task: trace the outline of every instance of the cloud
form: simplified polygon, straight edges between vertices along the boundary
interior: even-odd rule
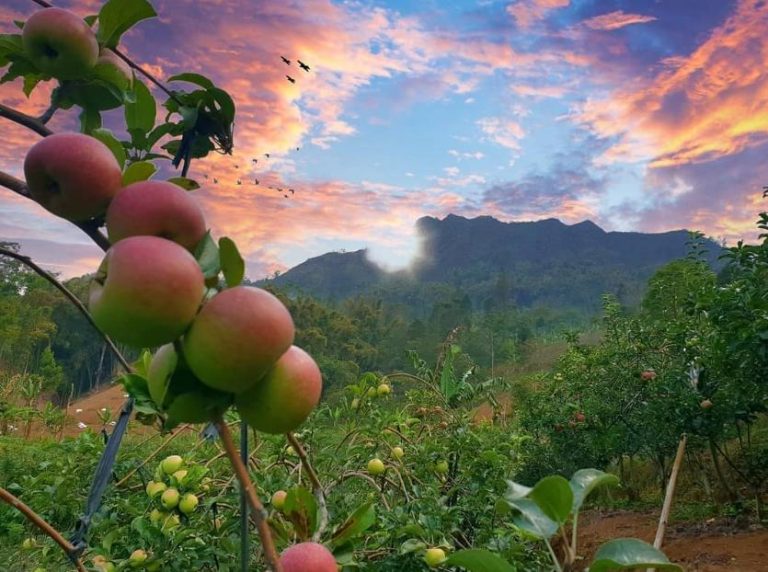
[[[527,28],[543,19],[553,10],[569,6],[571,0],[519,0],[509,5],[506,8],[507,13],[515,19],[519,27],[523,28]]]
[[[476,123],[488,139],[504,147],[515,150],[520,150],[520,140],[524,137],[525,132],[520,124],[512,120],[499,117],[486,117],[478,120]]]
[[[658,19],[654,16],[630,13],[626,13],[621,10],[616,11],[595,16],[584,21],[582,24],[594,30],[609,31],[616,30],[630,25],[648,23]]]

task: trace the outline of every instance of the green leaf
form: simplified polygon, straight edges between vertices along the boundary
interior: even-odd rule
[[[376,522],[375,508],[373,503],[367,503],[357,508],[335,531],[330,542],[331,546],[340,546],[357,536],[366,530]]]
[[[245,273],[245,266],[244,261],[238,250],[236,244],[229,237],[222,237],[219,241],[219,245],[221,269],[227,284],[229,288],[239,285],[243,280]]]
[[[141,20],[157,16],[155,10],[147,0],[108,0],[102,7],[98,15],[99,27],[96,35],[100,45],[112,48],[116,47],[119,42],[121,35]]]
[[[524,485],[514,482],[510,480],[507,480],[508,489],[504,495],[504,498],[510,501],[526,497],[533,489]]]
[[[573,493],[568,482],[564,477],[557,475],[552,475],[541,479],[529,494],[528,498],[534,501],[541,509],[543,513],[556,522],[563,525],[567,520],[570,514],[573,504]]]
[[[598,550],[592,563],[589,568],[589,572],[605,572],[619,570],[654,568],[658,571],[682,572],[683,568],[670,562],[668,558],[662,552],[651,545],[638,539],[630,538],[626,539],[615,539],[605,543]]]
[[[195,180],[184,177],[173,177],[167,180],[187,191],[193,191],[199,189],[200,185]]]
[[[497,555],[489,551],[481,549],[469,549],[458,551],[450,555],[442,565],[449,566],[459,566],[471,572],[514,572],[517,570]]]
[[[121,377],[121,381],[127,393],[135,398],[145,398],[150,399],[150,397],[147,380],[140,375],[132,373],[130,374],[125,374]]]
[[[146,137],[146,149],[149,150],[164,136],[170,134],[179,134],[182,132],[177,133],[173,133],[177,126],[175,123],[163,123],[152,130]]]
[[[152,163],[147,161],[142,161],[129,164],[123,174],[122,180],[124,187],[132,183],[148,180],[157,170],[156,166]]]
[[[574,513],[578,512],[587,496],[596,488],[602,486],[614,486],[618,484],[619,480],[617,476],[595,469],[582,469],[573,474],[569,483],[573,493],[573,505],[572,509]]]
[[[211,92],[216,102],[218,103],[225,120],[228,124],[234,123],[235,111],[235,103],[227,92],[218,88],[211,89]]]
[[[122,170],[126,160],[126,155],[124,147],[109,129],[99,128],[92,131],[91,135],[103,143],[108,147],[115,157]]]
[[[517,511],[512,520],[516,526],[528,532],[538,538],[549,538],[556,534],[559,528],[558,524],[547,516],[533,500],[527,499],[519,499],[514,501],[508,501],[511,507]]]
[[[101,117],[100,113],[96,110],[84,107],[79,115],[80,123],[80,132],[87,134],[91,134],[94,130],[99,129],[102,125]]]
[[[296,486],[289,489],[283,509],[284,516],[291,521],[298,536],[303,540],[309,539],[315,531],[317,524],[317,514],[318,508],[317,503],[311,492],[304,487],[300,486]]]
[[[136,79],[133,84],[133,91],[135,98],[135,103],[126,102],[125,107],[125,117],[127,129],[141,129],[146,133],[152,131],[155,122],[156,112],[156,103],[154,98],[145,84],[141,81]]]
[[[219,250],[218,246],[211,236],[209,230],[196,248],[195,252],[195,256],[200,266],[205,278],[208,279],[216,277],[221,270]]]
[[[195,84],[207,90],[211,90],[215,88],[215,84],[208,78],[202,75],[194,73],[182,73],[170,77],[167,81],[169,82],[176,81],[183,81]]]
[[[40,76],[32,75],[25,75],[23,83],[23,92],[28,98],[32,92],[37,85],[42,79]]]
[[[82,19],[87,23],[89,27],[93,27],[94,23],[98,20],[98,14],[93,14],[86,16]]]
[[[182,117],[182,126],[185,131],[192,130],[195,126],[197,122],[198,118],[198,109],[195,107],[183,106],[179,108],[178,112]]]

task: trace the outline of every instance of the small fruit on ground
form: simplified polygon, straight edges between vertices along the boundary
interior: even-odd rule
[[[702,401],[701,400],[700,407],[703,409],[709,409],[713,407],[713,403],[710,399],[706,399]]]
[[[162,470],[165,474],[170,475],[174,473],[180,469],[184,461],[182,457],[178,455],[172,455],[167,457],[162,461],[160,466]]]
[[[248,390],[238,395],[235,401],[238,410],[245,421],[256,430],[273,434],[283,434],[294,430],[303,423],[317,405],[322,394],[322,376],[319,368],[310,355],[296,346],[291,346],[279,359],[265,377]]]
[[[165,491],[167,488],[166,484],[162,482],[150,481],[146,487],[146,491],[147,495],[151,498],[155,498],[159,494]]]
[[[445,460],[439,460],[435,465],[435,472],[439,474],[447,474],[449,471],[449,465],[447,461]]]
[[[427,564],[431,567],[437,567],[446,560],[446,556],[444,551],[440,548],[431,548],[426,550],[424,559]]]
[[[293,446],[288,446],[285,451],[287,456],[297,456],[297,454]]]
[[[333,554],[326,547],[321,544],[310,542],[305,542],[291,546],[282,552],[280,559],[284,572],[337,572],[338,566]]]
[[[33,64],[43,72],[59,79],[73,79],[88,75],[97,62],[99,47],[94,33],[84,20],[68,10],[52,7],[36,11],[27,19],[22,30],[22,41],[24,50]]]
[[[205,289],[203,275],[197,262],[191,254],[178,245],[168,240],[150,236],[138,236],[125,239],[112,246],[107,253],[90,287],[89,308],[97,325],[115,340],[134,347],[152,347],[171,342],[178,338],[191,324],[202,301]]]
[[[169,488],[163,492],[160,498],[161,505],[167,510],[173,509],[179,504],[180,496],[178,490],[174,488]]]
[[[57,133],[44,138],[31,147],[24,160],[24,172],[30,196],[44,208],[57,216],[76,222],[81,222],[104,214],[112,199],[118,192],[122,184],[121,168],[109,148],[97,139],[80,133]]]
[[[376,391],[378,396],[385,396],[390,394],[391,392],[391,386],[385,383],[383,383],[378,386]]]
[[[202,209],[192,194],[169,182],[148,180],[131,184],[120,190],[114,198],[106,213],[106,225],[110,242],[114,244],[121,240],[132,236],[149,235],[169,239],[192,252],[206,233],[206,225]]]
[[[403,458],[404,456],[404,451],[401,447],[397,446],[392,449],[392,453],[393,457],[399,460]]]
[[[271,501],[272,506],[277,510],[282,510],[286,500],[287,496],[287,492],[282,490],[277,490],[273,495]]]
[[[197,496],[191,493],[188,493],[183,496],[179,502],[178,506],[180,511],[184,514],[190,515],[197,507],[199,503],[199,500]]]
[[[576,421],[576,422],[580,423],[584,422],[586,418],[583,412],[577,412],[574,417]]]
[[[385,464],[379,458],[374,458],[369,461],[367,465],[367,469],[370,474],[376,476],[380,475],[384,473],[386,469]]]
[[[135,568],[139,567],[146,561],[148,556],[146,552],[142,549],[137,549],[132,552],[128,560],[131,566]]]
[[[350,407],[355,410],[359,408],[360,402],[361,401],[357,398],[354,398],[351,402]]]

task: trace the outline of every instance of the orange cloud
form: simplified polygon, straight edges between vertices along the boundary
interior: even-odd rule
[[[626,13],[621,10],[616,11],[596,16],[584,21],[583,24],[588,27],[595,30],[610,31],[622,28],[630,25],[648,23],[657,20],[657,17],[639,14]]]
[[[516,21],[520,27],[526,28],[545,18],[547,14],[553,10],[569,6],[571,0],[520,0],[507,6],[506,10]]]

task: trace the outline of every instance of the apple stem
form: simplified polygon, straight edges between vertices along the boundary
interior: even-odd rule
[[[237,478],[253,511],[253,515],[261,540],[266,559],[274,572],[284,572],[278,556],[267,520],[268,514],[260,501],[245,465],[242,461],[235,446],[230,429],[221,417],[214,422],[228,458],[235,472]]]
[[[327,526],[329,518],[324,490],[320,482],[316,472],[311,464],[303,447],[296,437],[290,432],[285,434],[288,441],[297,453],[311,483],[320,514],[319,519],[318,526],[312,537],[312,541],[318,541],[321,537]]]
[[[53,134],[53,131],[37,118],[26,114],[15,109],[0,103],[0,116],[10,120],[35,132],[44,137],[46,137]]]
[[[5,489],[0,486],[0,499],[20,512],[29,520],[44,532],[48,536],[58,544],[71,560],[79,572],[87,572],[77,555],[77,549],[69,542],[54,528],[49,523],[44,520],[33,510],[19,499]]]
[[[109,337],[103,332],[99,328],[95,323],[90,313],[80,300],[75,295],[53,276],[33,262],[29,257],[18,253],[4,247],[0,247],[0,255],[9,257],[19,261],[29,267],[63,293],[68,300],[83,314],[88,321],[102,337],[119,362],[126,372],[133,372],[132,368],[125,358],[117,348]]]

